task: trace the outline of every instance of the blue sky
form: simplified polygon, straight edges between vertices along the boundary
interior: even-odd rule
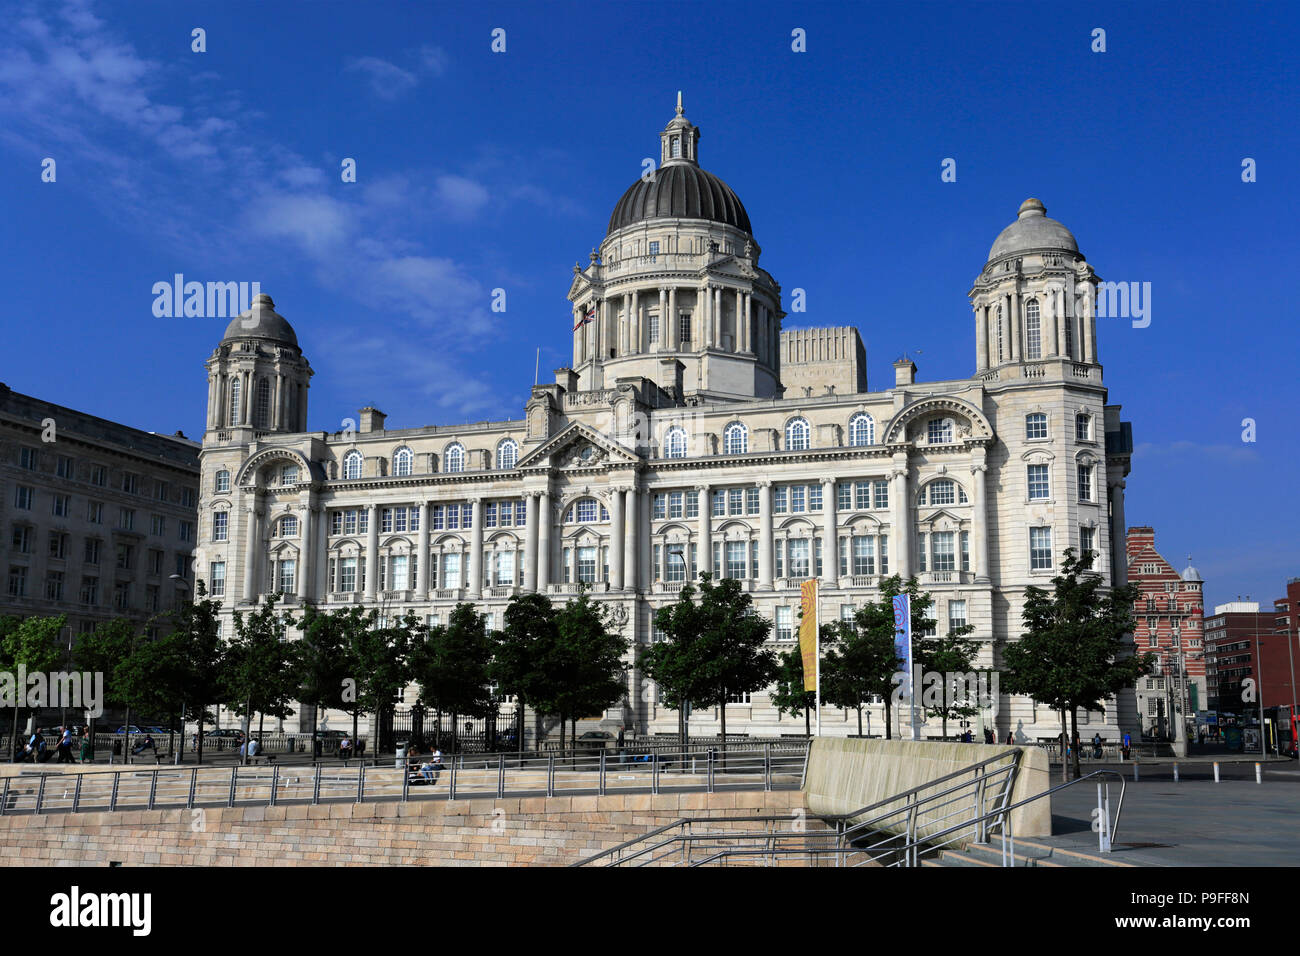
[[[201,434],[206,396],[202,363],[221,336],[224,319],[155,318],[151,287],[179,272],[196,281],[257,280],[295,327],[315,371],[309,426],[332,430],[367,402],[386,410],[393,428],[520,416],[540,346],[543,381],[571,357],[567,293],[572,265],[602,239],[612,206],[656,150],[679,88],[701,134],[700,159],[745,201],[767,267],[785,290],[806,289],[808,312],[788,317],[786,326],[855,324],[863,333],[873,388],[892,383],[891,361],[910,350],[925,381],[967,377],[974,369],[974,331],[966,295],[995,237],[1029,195],[1070,228],[1102,278],[1152,283],[1151,327],[1105,319],[1098,332],[1110,401],[1122,404],[1138,445],[1128,486],[1128,523],[1155,525],[1158,548],[1179,567],[1190,552],[1207,580],[1207,606],[1246,594],[1271,600],[1300,569],[1295,298],[1298,15],[1294,5],[947,5],[591,4],[73,3],[62,6],[5,2],[0,10],[0,277],[9,296],[0,378],[12,388],[149,430]],[[1241,183],[1242,158],[1258,161],[1258,183]],[[339,181],[342,158],[357,160],[357,183]],[[507,312],[490,312],[491,289],[507,289]],[[957,159],[957,182],[939,181],[943,158]],[[40,182],[42,158],[57,160],[57,182]],[[191,53],[192,28],[206,30],[207,53]],[[807,53],[791,52],[793,28],[807,31]],[[1090,51],[1093,28],[1106,29],[1107,52]],[[496,27],[506,29],[506,53],[489,49]],[[1245,417],[1257,421],[1257,442],[1241,441]]]

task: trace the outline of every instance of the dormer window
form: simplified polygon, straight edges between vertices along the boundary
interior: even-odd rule
[[[681,158],[681,140],[680,136],[673,136],[671,139],[671,154],[672,158]]]

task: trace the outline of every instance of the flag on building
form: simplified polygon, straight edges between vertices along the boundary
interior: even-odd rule
[[[596,314],[596,308],[593,302],[593,304],[587,312],[584,317],[580,318],[574,328],[575,331],[582,326],[595,320]]]

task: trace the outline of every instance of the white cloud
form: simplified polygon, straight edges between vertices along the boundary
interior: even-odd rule
[[[350,59],[346,64],[346,68],[351,71],[361,72],[367,75],[371,89],[380,98],[392,100],[417,85],[418,79],[415,74],[385,60],[371,56]]]
[[[458,175],[439,175],[435,182],[435,195],[443,210],[451,217],[458,220],[467,220],[472,218],[489,202],[490,196],[488,190],[473,180]]]

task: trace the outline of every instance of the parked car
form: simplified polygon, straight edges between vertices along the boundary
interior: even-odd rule
[[[122,725],[115,732],[115,734],[122,735],[130,734],[135,735],[143,734],[145,731],[140,727],[136,725]]]

